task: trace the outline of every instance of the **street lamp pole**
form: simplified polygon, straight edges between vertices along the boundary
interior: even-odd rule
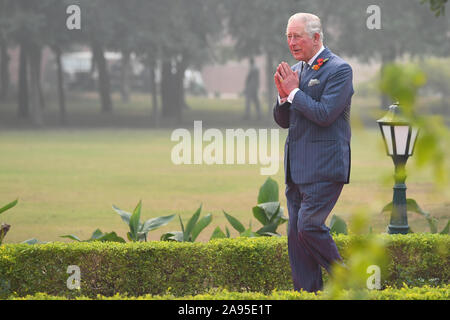
[[[390,220],[388,227],[388,234],[405,234],[409,232],[409,228],[407,216],[406,185],[405,183],[406,177],[406,172],[405,168],[407,160],[413,153],[416,139],[418,134],[418,130],[412,126],[399,115],[400,110],[397,103],[390,106],[389,110],[385,116],[377,121],[380,127],[387,153],[393,160],[395,167],[393,194],[392,208]]]

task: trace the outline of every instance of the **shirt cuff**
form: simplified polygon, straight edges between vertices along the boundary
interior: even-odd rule
[[[287,99],[288,102],[291,103],[292,103],[293,100],[295,95],[299,89],[300,88],[296,88],[292,90],[289,95]]]

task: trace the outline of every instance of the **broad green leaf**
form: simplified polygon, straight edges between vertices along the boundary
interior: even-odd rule
[[[124,222],[128,225],[129,225],[131,216],[131,214],[127,212],[120,209],[113,205],[113,209],[119,214]]]
[[[80,242],[82,242],[81,238],[80,240],[76,235],[69,234],[71,235],[64,235],[59,237],[64,238],[66,238]]]
[[[48,242],[42,242],[35,238],[31,238],[33,239],[29,239],[22,242],[24,244],[34,245],[37,244],[44,244]]]
[[[265,203],[261,203],[257,205],[259,207],[264,210],[265,213],[267,218],[268,218],[269,222],[275,217],[276,217],[278,212],[280,208],[280,203],[278,202],[267,202]]]
[[[184,232],[184,241],[188,241],[188,240],[191,235],[192,231],[194,228],[199,218],[201,212],[202,206],[201,204],[200,206],[197,210],[192,216],[189,220],[186,226],[186,228]]]
[[[252,208],[253,213],[254,217],[262,224],[265,225],[269,223],[269,220],[266,215],[265,210],[258,206],[256,206]]]
[[[138,204],[136,207],[131,216],[129,225],[130,229],[131,237],[136,240],[137,240],[139,229],[139,223],[140,219],[142,202],[140,200]]]
[[[0,209],[0,214],[6,211],[7,210],[11,209],[13,207],[18,203],[18,199],[15,200],[9,203],[1,208]]]
[[[192,231],[191,241],[194,242],[198,236],[200,232],[210,224],[212,220],[212,215],[209,213],[204,217],[198,221],[198,222],[195,226]]]
[[[259,235],[264,236],[274,236],[281,237],[281,235],[277,233],[273,233],[269,232],[260,233],[258,232]]]
[[[240,234],[243,233],[245,231],[245,227],[242,224],[242,223],[237,220],[237,219],[223,211],[224,214],[226,218],[236,231],[237,230]]]
[[[439,233],[442,234],[449,235],[450,233],[450,220],[449,220],[446,225],[445,228]]]
[[[100,237],[96,239],[96,241],[109,242],[114,242],[125,243],[126,241],[122,238],[118,236],[115,232],[109,232],[111,233],[106,233],[104,234]]]
[[[278,183],[270,177],[269,176],[261,187],[258,195],[257,202],[258,204],[262,203],[279,201],[279,192]]]
[[[276,230],[278,226],[278,223],[271,223],[264,226],[256,232],[260,235],[264,234],[265,233],[276,233]]]
[[[347,225],[345,221],[341,218],[335,215],[334,214],[330,222],[330,233],[341,234],[348,234]]]
[[[227,238],[230,238],[230,232],[227,226],[225,227],[226,233]]]
[[[260,235],[255,232],[251,231],[251,228],[248,229],[244,231],[245,232],[240,233],[240,237],[257,237]]]
[[[173,232],[169,232],[162,235],[160,239],[162,240],[160,241],[174,241],[183,242],[183,233],[179,231],[171,231]]]
[[[175,217],[175,214],[172,215],[159,217],[158,217],[147,220],[143,225],[141,230],[140,231],[144,233],[148,233],[148,232],[156,229],[167,224],[168,223]]]
[[[103,234],[100,229],[96,229],[91,236],[90,240],[95,240],[103,236]]]
[[[213,232],[211,236],[210,240],[223,238],[227,238],[226,234],[219,228],[221,227],[216,227]]]
[[[179,220],[181,227],[181,228],[182,231],[181,231],[184,235],[185,231],[184,227],[181,217],[181,215],[179,215]]]

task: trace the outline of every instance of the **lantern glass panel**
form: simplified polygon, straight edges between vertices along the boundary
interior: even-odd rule
[[[396,147],[396,151],[397,155],[404,155],[406,154],[406,150],[407,142],[408,138],[409,126],[395,126],[394,129]]]
[[[412,128],[411,140],[410,142],[408,155],[412,155],[413,150],[416,138],[417,138],[418,130],[417,128]]]
[[[388,149],[388,153],[389,155],[393,155],[393,148],[392,141],[391,130],[389,125],[382,125],[382,128],[384,136],[385,141]]]

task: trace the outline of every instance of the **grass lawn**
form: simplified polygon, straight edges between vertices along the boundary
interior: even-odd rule
[[[125,211],[132,211],[140,199],[143,203],[142,219],[175,213],[180,214],[185,223],[202,202],[204,214],[211,212],[214,218],[211,224],[197,239],[207,241],[215,227],[228,225],[233,235],[237,235],[222,215],[222,209],[236,217],[247,225],[251,221],[254,231],[260,226],[250,211],[256,202],[258,190],[267,177],[260,175],[260,165],[174,165],[171,161],[171,150],[176,143],[170,140],[172,129],[152,129],[140,127],[129,129],[122,127],[85,128],[75,126],[64,129],[53,127],[37,130],[20,130],[11,126],[0,131],[0,145],[2,153],[0,164],[0,206],[19,197],[19,205],[0,216],[0,221],[11,225],[11,229],[5,239],[5,243],[20,242],[34,237],[42,241],[69,241],[58,237],[65,234],[74,234],[86,240],[97,227],[105,231],[114,231],[126,238],[127,227],[111,207],[112,203]],[[353,127],[351,183],[346,186],[333,212],[347,220],[353,211],[363,207],[371,218],[371,226],[375,232],[384,232],[390,218],[380,213],[381,208],[392,199],[392,185],[393,163],[384,153],[380,134],[376,128],[369,129],[357,125]],[[450,216],[450,187],[434,188],[431,170],[416,171],[413,157],[408,164],[407,196],[416,199],[423,209],[439,219],[438,230],[442,229]],[[185,121],[182,126],[191,130],[195,120],[219,119],[211,125],[220,128],[236,128],[243,111],[239,100],[214,102],[215,109],[211,111],[212,99],[191,100],[191,109],[187,111]],[[272,177],[279,183],[281,206],[287,207],[284,195],[283,150],[286,130],[280,128],[280,163],[278,173]],[[409,213],[410,227],[416,232],[429,231],[426,221],[415,213]],[[148,237],[152,240],[157,240],[163,232],[180,229],[178,218],[163,228],[150,232]],[[141,119],[148,109],[143,108],[148,98],[138,97],[137,107],[129,113]],[[79,112],[69,105],[69,112],[75,120],[89,103],[85,100]],[[114,120],[119,124],[125,107],[117,103]],[[7,108],[3,108],[3,121],[13,114]],[[55,108],[50,104],[47,112],[51,115]],[[250,127],[252,122],[243,123],[242,127]],[[286,234],[284,226],[278,230]],[[271,123],[269,115],[265,122]]]

